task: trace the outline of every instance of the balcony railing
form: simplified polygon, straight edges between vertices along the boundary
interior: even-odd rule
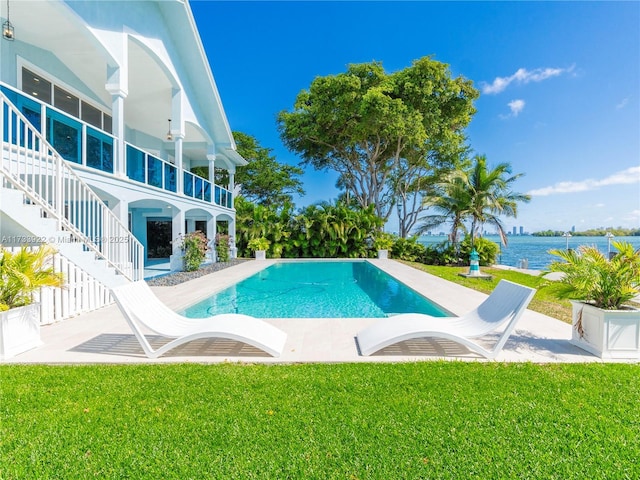
[[[25,193],[30,202],[40,206],[50,218],[56,219],[58,232],[68,232],[73,240],[82,243],[86,249],[95,253],[97,258],[105,260],[110,266],[131,281],[142,280],[144,273],[144,248],[121,221],[83,180],[77,174],[29,119],[10,101],[0,93],[0,157],[0,174],[5,182]]]
[[[73,164],[81,165],[114,175],[114,145],[117,140],[113,135],[98,129],[47,104],[33,99],[14,89],[2,84],[0,89],[5,95],[28,120],[39,133],[46,132],[46,139],[64,159]],[[129,143],[125,143],[125,173],[129,179],[178,195],[178,168],[173,164],[157,157]],[[208,180],[188,171],[183,171],[183,195],[189,197],[228,208],[233,208],[232,192],[218,185],[214,185]],[[20,134],[16,128],[11,129],[5,124],[3,131],[4,140],[18,142],[18,138],[8,139],[10,129],[13,137]],[[27,139],[30,142],[38,139]],[[24,145],[32,149],[32,145]]]

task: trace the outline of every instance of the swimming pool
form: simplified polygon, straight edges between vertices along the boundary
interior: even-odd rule
[[[386,273],[366,261],[313,261],[309,262],[284,262],[275,264],[240,282],[178,313],[191,318],[200,318],[223,313],[239,313],[261,318],[378,318],[400,313],[423,313],[435,316],[448,316],[447,312]]]

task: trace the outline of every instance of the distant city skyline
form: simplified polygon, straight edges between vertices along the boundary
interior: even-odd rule
[[[486,154],[489,165],[510,162],[514,173],[525,173],[513,189],[532,195],[532,202],[518,205],[518,218],[503,218],[506,229],[522,225],[529,231],[604,228],[638,228],[640,224],[640,2],[316,2],[298,1],[270,2],[192,1],[192,7],[232,129],[255,136],[263,147],[271,148],[278,161],[296,165],[301,160],[285,148],[279,138],[275,119],[278,111],[292,109],[296,94],[309,87],[314,77],[343,73],[349,63],[380,61],[389,73],[410,66],[413,60],[429,55],[450,65],[451,74],[471,79],[482,94],[475,104],[477,111],[467,131],[470,146],[479,154]],[[331,201],[338,197],[335,172],[316,172],[309,167],[303,178],[307,196],[294,198],[298,207],[321,201]],[[398,230],[390,221],[388,231]]]

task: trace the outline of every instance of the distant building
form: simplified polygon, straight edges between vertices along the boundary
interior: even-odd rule
[[[521,226],[519,228],[519,233],[520,235],[524,235],[524,228],[525,227]]]
[[[515,236],[517,234],[517,230],[515,226],[513,228],[512,234]]]

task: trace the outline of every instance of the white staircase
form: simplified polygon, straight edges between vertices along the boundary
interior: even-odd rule
[[[10,220],[14,234],[20,233],[52,244],[63,255],[109,288],[130,281],[144,279],[144,248],[128,229],[84,182],[53,148],[4,95],[0,92],[0,152],[1,156],[0,173],[0,209],[3,217]]]
[[[23,192],[8,188],[3,188],[0,192],[0,205],[2,209],[2,219],[6,222],[9,218],[14,224],[19,224],[20,230],[12,229],[8,234],[5,229],[0,237],[0,244],[7,240],[13,243],[28,243],[32,244],[47,243],[53,246],[58,253],[83,269],[90,276],[107,287],[112,288],[127,282],[127,278],[108,266],[107,262],[74,238],[69,232],[58,230],[56,219],[47,218],[42,209],[38,206],[29,202]]]

